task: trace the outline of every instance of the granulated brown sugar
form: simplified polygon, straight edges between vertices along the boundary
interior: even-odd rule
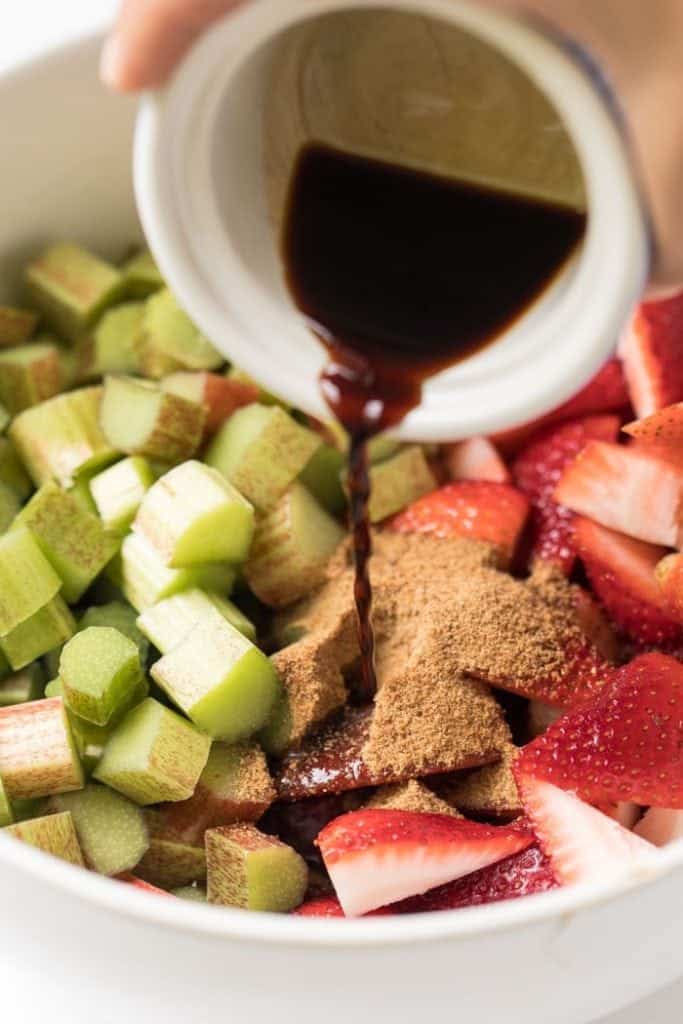
[[[450,765],[480,762],[495,757],[509,738],[509,731],[501,709],[486,686],[462,675],[440,674],[439,669],[432,673],[420,654],[415,660],[409,658],[404,674],[394,675],[384,681],[377,695],[368,741],[363,751],[363,757],[372,772],[419,776],[431,774],[435,765],[447,772]],[[427,670],[420,672],[420,665]]]
[[[347,702],[347,694],[342,673],[345,659],[338,657],[338,648],[329,642],[320,642],[316,635],[311,635],[274,655],[272,659],[280,678],[283,690],[280,707],[276,709],[275,717],[277,721],[270,728],[269,750],[279,751],[300,743],[310,730]]]
[[[495,568],[495,552],[489,546],[467,540],[378,533],[371,568],[374,590],[378,693],[368,741],[362,755],[372,773],[413,777],[435,770],[447,771],[449,763],[481,763],[504,748],[510,737],[499,707],[486,686],[467,676],[493,683],[561,677],[567,668],[567,642],[581,636],[575,615],[573,590],[563,579],[540,572],[530,583],[517,580]],[[283,674],[295,727],[291,733],[295,743],[342,700],[340,676],[357,658],[351,568],[343,545],[328,567],[328,580],[318,593],[280,617],[278,629],[305,631],[305,638],[273,657]]]
[[[508,819],[518,816],[522,809],[512,770],[513,762],[518,753],[518,748],[512,744],[508,744],[503,748],[500,762],[475,770],[441,783],[438,788],[444,800],[456,807],[466,815],[497,817]]]
[[[442,814],[454,817],[462,817],[458,810],[441,799],[423,784],[415,779],[402,784],[382,786],[376,792],[363,806],[369,808],[412,811],[422,813]]]

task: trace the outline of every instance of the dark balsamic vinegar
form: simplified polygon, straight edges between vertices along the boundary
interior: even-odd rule
[[[373,435],[396,424],[419,403],[424,379],[482,349],[520,316],[555,277],[585,233],[586,215],[571,208],[444,178],[341,152],[318,143],[303,148],[292,178],[283,241],[287,280],[294,300],[328,350],[330,359],[320,381],[328,406],[350,434],[349,490],[356,571],[355,593],[364,685],[370,695],[375,691],[374,646],[371,618],[371,590],[368,567],[372,544],[367,513],[369,490],[367,442]]]

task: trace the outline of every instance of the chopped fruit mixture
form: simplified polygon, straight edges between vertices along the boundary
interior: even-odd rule
[[[381,436],[369,445],[376,689],[370,693],[360,669],[347,515],[348,437],[287,407],[224,360],[178,305],[146,251],[117,268],[69,242],[39,253],[27,269],[29,307],[0,306],[0,828],[15,839],[141,891],[219,906],[313,917],[387,916],[465,908],[547,892],[581,881],[645,878],[657,870],[659,848],[683,836],[683,460],[683,296],[639,308],[616,357],[573,399],[538,421],[497,436],[441,446],[402,445]]]

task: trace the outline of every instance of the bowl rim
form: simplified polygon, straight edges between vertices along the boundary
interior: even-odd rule
[[[400,922],[394,917],[375,917],[358,921],[297,917],[206,906],[181,899],[158,897],[62,861],[9,836],[0,835],[0,862],[29,879],[47,884],[79,901],[107,910],[110,914],[189,935],[246,941],[253,944],[309,948],[385,948],[450,939],[459,940],[542,923],[613,901],[635,890],[643,891],[683,867],[683,838],[658,851],[655,864],[647,874],[635,879],[605,878],[519,899],[478,907],[401,916]],[[37,71],[46,71],[50,64],[67,64],[71,56],[99,48],[104,34],[97,30],[65,43],[53,45],[0,72],[0,90],[30,78]]]

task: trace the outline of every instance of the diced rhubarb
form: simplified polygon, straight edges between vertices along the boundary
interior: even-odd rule
[[[612,358],[606,362],[591,381],[573,397],[557,408],[539,419],[493,436],[492,439],[505,455],[517,453],[540,429],[571,419],[607,413],[619,413],[630,407],[629,395],[621,363],[618,359]]]
[[[133,530],[144,538],[157,552],[165,565],[175,568],[191,567],[221,561],[237,564],[247,559],[254,532],[254,508],[218,471],[195,460],[189,460],[172,469],[153,484],[144,496],[133,523]]]
[[[669,462],[651,455],[637,447],[626,447],[599,441],[590,441],[572,464],[567,467],[555,492],[555,500],[611,529],[651,543],[674,547],[683,541],[683,470]]]
[[[581,800],[574,794],[549,783],[520,773],[518,779],[523,805],[543,851],[549,859],[554,873],[560,883],[566,885],[576,883],[623,877],[637,879],[646,877],[655,867],[656,852],[653,846],[624,828],[611,818]]]
[[[437,481],[424,454],[424,450],[418,445],[411,445],[402,449],[396,454],[370,468],[370,494],[368,513],[371,522],[375,523],[380,522],[397,513],[425,495],[432,493],[437,485]]]
[[[133,887],[141,892],[167,897],[173,895],[160,888],[141,879],[130,873],[125,873],[118,876],[117,880]]]
[[[577,517],[574,524],[574,542],[593,589],[615,625],[633,639],[644,644],[657,644],[678,638],[682,628],[672,615],[669,604],[655,574],[656,567],[666,553],[666,549],[615,532],[589,519]]]
[[[487,542],[497,547],[506,565],[511,561],[528,516],[529,504],[527,497],[510,485],[489,482],[463,481],[449,484],[418,500],[387,523],[387,528],[398,533],[428,533],[440,538],[461,537]]]
[[[522,749],[515,766],[517,777],[521,774],[573,791],[591,803],[628,801],[647,806],[683,808],[683,665],[673,658],[656,653],[641,656],[614,673],[613,677],[595,697],[571,709],[542,735]]]
[[[0,637],[6,636],[14,629],[46,605],[60,590],[61,580],[45,557],[28,529],[20,527],[0,537]]]
[[[153,293],[146,303],[137,339],[137,351],[143,373],[148,377],[160,378],[177,370],[206,370],[219,368],[224,362],[224,358],[198,329],[178,304],[171,292],[165,287]]]
[[[142,675],[138,649],[135,643],[114,628],[103,626],[92,626],[79,632],[63,647],[59,666],[65,702],[71,712],[96,725],[105,726],[120,708],[129,704],[132,696],[139,685]]]
[[[174,393],[205,407],[206,412],[205,433],[211,437],[236,410],[259,400],[260,390],[257,385],[215,373],[178,371],[163,378],[161,385],[164,390]]]
[[[98,513],[105,527],[117,533],[123,534],[128,530],[146,493],[153,484],[155,478],[148,461],[140,456],[131,456],[118,462],[93,477],[89,484],[90,492]]]
[[[111,601],[106,604],[89,607],[78,622],[79,631],[92,627],[112,627],[134,642],[138,648],[141,665],[146,665],[149,648],[148,641],[136,625],[137,615],[133,608],[121,601]]]
[[[209,754],[210,740],[190,723],[152,698],[148,698],[128,713],[109,739],[94,774],[97,780],[120,792],[142,806],[155,803],[188,799],[193,793]]]
[[[446,885],[388,908],[398,913],[416,913],[460,909],[513,899],[553,890],[559,885],[549,860],[537,845],[532,845],[525,850]]]
[[[149,250],[144,249],[129,258],[123,266],[121,271],[124,279],[124,286],[126,295],[138,299],[146,298],[164,286],[164,280]]]
[[[77,790],[83,787],[83,773],[73,740],[64,705],[60,698],[52,698],[0,709],[0,775],[10,799],[25,798],[29,799]]]
[[[344,512],[347,502],[346,495],[341,482],[346,461],[346,456],[341,450],[329,444],[323,443],[314,453],[309,461],[299,474],[299,480],[326,511],[337,517]]]
[[[105,380],[100,412],[102,431],[108,442],[118,450],[133,455],[142,455],[172,463],[190,458],[201,443],[205,417],[204,407],[167,391],[150,381],[121,376],[109,376]]]
[[[500,483],[511,483],[511,475],[503,459],[493,443],[485,437],[475,437],[453,444],[445,445],[442,450],[444,460],[449,477],[452,481],[469,480],[490,481]]]
[[[515,484],[531,501],[532,557],[555,563],[568,576],[571,572],[576,558],[572,540],[572,511],[556,502],[554,493],[564,471],[590,440],[615,441],[619,430],[619,419],[615,416],[597,416],[580,420],[573,420],[559,426],[547,428],[535,436],[517,457],[511,470]]]
[[[14,415],[58,394],[64,385],[61,363],[58,349],[48,336],[41,336],[36,342],[13,349],[0,349],[0,400],[9,413]]]
[[[111,876],[130,870],[136,866],[149,846],[149,836],[143,813],[137,806],[120,794],[94,783],[86,786],[82,791],[51,797],[49,803],[49,810],[55,812],[70,812],[87,866],[100,874]]]
[[[14,670],[18,670],[28,665],[36,659],[59,647],[72,636],[76,628],[75,620],[60,594],[59,593],[40,609],[0,639],[0,648]]]
[[[207,897],[209,903],[252,910],[285,913],[290,912],[302,903],[307,886],[308,870],[305,861],[294,850],[275,838],[259,832],[253,825],[244,824],[212,829],[206,833],[207,875]]]
[[[134,374],[140,371],[140,361],[137,349],[137,343],[145,308],[143,302],[129,302],[116,306],[105,313],[94,329],[91,336],[83,347],[80,370],[83,379],[113,373]]]
[[[23,344],[28,341],[34,332],[39,318],[37,313],[32,311],[4,305],[0,305],[0,348],[14,347]]]
[[[670,298],[642,303],[636,310],[621,340],[619,351],[623,364],[632,404],[638,416],[642,418],[676,402],[683,401],[683,290]]]
[[[318,838],[318,844],[340,902],[347,916],[357,916],[455,880],[518,853],[532,844],[533,836],[529,830],[489,826],[447,816],[388,810],[364,810],[341,816],[325,827]]]
[[[84,867],[84,862],[73,820],[69,812],[55,814],[31,819],[10,826],[4,830],[8,835],[77,866]]]
[[[203,834],[195,841],[186,840],[167,831],[165,827],[164,815],[159,813],[152,807],[144,811],[149,833],[149,845],[144,855],[136,867],[136,874],[147,882],[165,889],[170,889],[198,882],[204,882],[206,878],[206,855],[204,847]]]

